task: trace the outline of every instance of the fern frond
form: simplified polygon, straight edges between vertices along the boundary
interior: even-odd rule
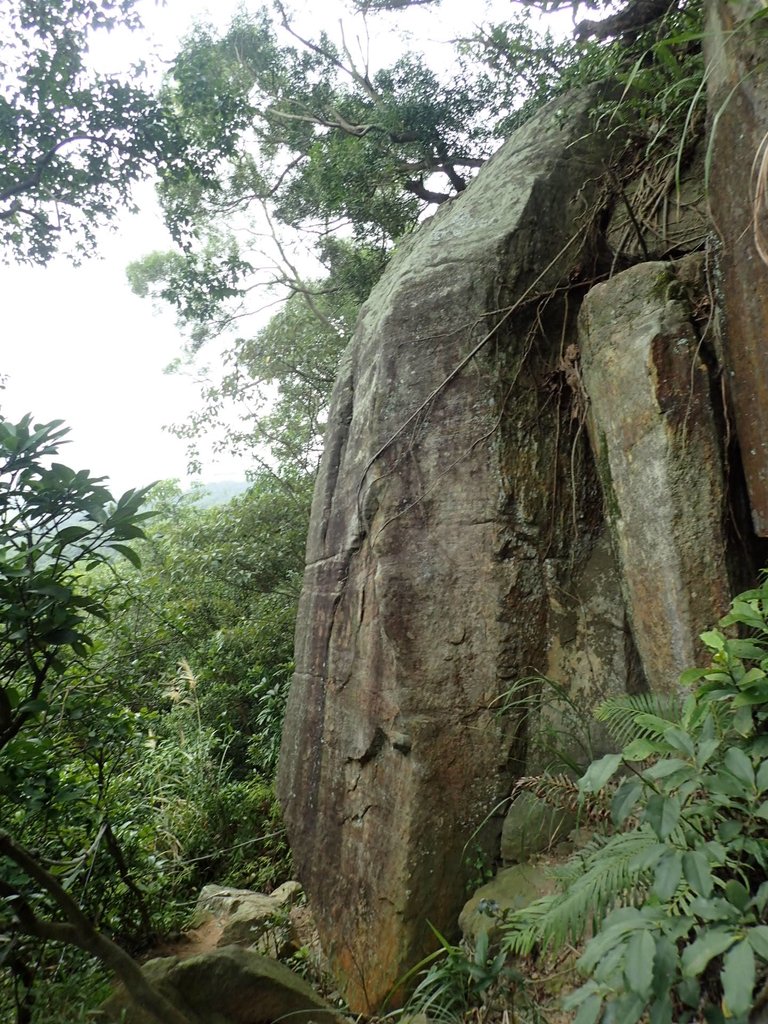
[[[521,777],[515,784],[512,796],[519,790],[525,790],[531,792],[539,799],[551,807],[568,811],[579,816],[583,823],[598,824],[605,824],[610,819],[610,805],[604,794],[582,794],[579,789],[578,782],[564,773],[553,773],[545,772],[540,775]]]
[[[667,725],[679,723],[682,715],[682,703],[676,696],[664,694],[641,693],[614,697],[602,703],[594,713],[597,720],[605,723],[613,739],[623,747],[636,738],[661,739],[660,723]]]
[[[630,832],[612,836],[603,843],[596,843],[568,862],[573,874],[563,891],[545,897],[508,916],[502,926],[504,946],[513,954],[528,954],[535,946],[556,952],[566,944],[579,942],[590,925],[599,921],[618,904],[632,902],[647,886],[649,869],[643,866],[642,852],[659,842],[650,827],[643,826]]]

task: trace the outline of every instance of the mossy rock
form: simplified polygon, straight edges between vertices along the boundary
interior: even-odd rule
[[[492,943],[498,938],[497,913],[509,910],[518,910],[527,906],[533,901],[554,891],[555,882],[551,874],[551,865],[541,862],[514,865],[503,869],[489,882],[478,889],[466,903],[459,917],[459,925],[465,938],[475,943],[482,933],[488,932]],[[493,912],[486,912],[485,908]]]

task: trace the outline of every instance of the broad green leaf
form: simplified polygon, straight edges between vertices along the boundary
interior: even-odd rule
[[[622,754],[607,754],[591,764],[579,782],[579,787],[582,792],[589,793],[598,793],[606,783],[615,773],[622,762]]]
[[[743,705],[736,707],[736,703],[737,697],[733,704],[735,708],[735,713],[732,720],[732,725],[735,731],[741,736],[746,738],[750,736],[754,733],[754,722],[752,709],[750,705]]]
[[[697,682],[706,675],[707,669],[693,668],[684,671],[679,678],[679,682],[682,687],[686,688]]]
[[[133,549],[126,545],[113,542],[108,546],[113,550],[124,556],[135,568],[140,569],[141,567],[141,559],[137,552]]]
[[[718,651],[723,649],[725,642],[725,637],[720,631],[716,630],[704,631],[700,636],[701,641],[709,648],[712,650]]]
[[[753,767],[750,760],[740,747],[731,747],[726,753],[724,759],[724,764],[727,770],[736,778],[746,786],[751,788],[755,786],[755,776]]]
[[[746,640],[735,639],[727,641],[725,648],[729,654],[739,659],[757,660],[758,661],[766,656],[766,650],[764,646],[760,646],[752,641]]]
[[[750,901],[750,894],[748,890],[741,882],[736,879],[729,879],[724,887],[724,893],[727,900],[741,911],[745,911]]]
[[[704,740],[699,743],[696,754],[696,764],[699,769],[705,767],[714,753],[718,750],[721,741],[717,738],[712,738]]]
[[[602,996],[593,993],[583,1001],[575,1018],[573,1024],[595,1024],[600,1014],[602,1005]]]
[[[624,977],[630,990],[645,1000],[650,993],[653,979],[653,969],[655,950],[655,944],[652,936],[648,930],[636,931],[627,942],[624,960]]]
[[[664,740],[676,750],[683,752],[692,758],[695,753],[695,749],[693,739],[688,733],[676,726],[673,726],[666,729],[664,733]]]
[[[636,724],[643,730],[652,733],[659,739],[664,739],[665,732],[669,729],[672,724],[669,720],[649,713],[641,713],[634,716]]]
[[[655,941],[653,993],[660,1002],[667,997],[678,971],[679,957],[676,944],[668,937],[662,934],[657,937]]]
[[[685,772],[689,774],[693,772],[692,766],[686,761],[676,758],[662,758],[646,769],[643,773],[643,777],[655,780],[661,779],[679,772]]]
[[[626,746],[623,751],[623,758],[627,761],[642,761],[656,754],[665,752],[668,749],[665,744],[661,744],[644,738],[638,738]]]
[[[682,956],[682,972],[684,976],[689,978],[696,977],[704,970],[712,958],[721,954],[731,947],[735,941],[735,937],[732,932],[719,929],[707,929],[695,941],[684,949]]]
[[[753,949],[762,960],[768,962],[768,925],[759,925],[746,930],[746,938]]]
[[[681,807],[679,799],[673,795],[667,796],[660,794],[653,794],[648,800],[644,819],[652,828],[660,840],[666,839],[677,825],[680,817]]]
[[[758,912],[762,915],[768,902],[768,882],[763,882],[759,887],[754,898],[754,903]]]
[[[765,760],[759,767],[756,777],[756,785],[758,792],[763,792],[768,789],[768,760]]]
[[[742,941],[725,953],[721,975],[723,994],[722,1008],[726,1017],[739,1017],[746,1014],[751,1009],[756,973],[754,951],[748,941]]]
[[[653,887],[653,891],[662,902],[668,902],[677,890],[682,874],[683,867],[682,862],[682,856],[679,850],[669,849],[659,860],[655,871]]]
[[[643,791],[643,785],[639,779],[628,779],[620,785],[613,797],[611,804],[611,817],[614,824],[621,825],[631,813]]]
[[[713,887],[713,880],[708,860],[702,853],[696,850],[690,850],[683,854],[682,862],[684,875],[693,890],[701,896],[707,897],[711,894]]]
[[[673,1007],[668,994],[663,994],[652,1003],[649,1012],[649,1024],[672,1024]]]

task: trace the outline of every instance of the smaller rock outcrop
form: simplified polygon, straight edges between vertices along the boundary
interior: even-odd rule
[[[281,959],[295,949],[294,932],[289,911],[303,890],[299,882],[289,881],[280,886],[271,895],[208,884],[202,890],[196,906],[195,919],[198,924],[207,917],[213,917],[221,924],[222,932],[218,945],[225,946],[234,944],[252,947],[263,955]]]
[[[549,862],[517,864],[499,871],[494,878],[476,890],[464,906],[459,917],[459,926],[465,939],[475,944],[481,934],[488,933],[492,942],[497,936],[499,916],[505,912],[522,909],[535,900],[553,892],[556,885]]]
[[[722,444],[711,399],[711,381],[686,298],[670,264],[653,262],[636,266],[591,289],[580,313],[580,345],[584,386],[589,397],[589,429],[606,503],[606,511],[622,571],[622,582],[634,638],[650,689],[663,692],[675,687],[680,673],[696,661],[696,639],[701,629],[715,622],[727,610],[731,588],[727,569],[726,496]]]
[[[206,954],[186,959],[168,957],[149,961],[142,969],[148,981],[195,1024],[267,1024],[288,1019],[295,1024],[342,1024],[343,1020],[332,1007],[319,997],[305,981],[285,966],[253,951],[236,946],[227,946]],[[133,1005],[124,991],[119,990],[101,1007],[108,1020],[128,1024],[158,1024],[154,1019]]]

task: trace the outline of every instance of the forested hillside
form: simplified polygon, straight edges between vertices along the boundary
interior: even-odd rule
[[[252,461],[248,491],[210,508],[169,481],[118,496],[66,459],[67,425],[3,418],[0,380],[0,1022],[85,1024],[120,981],[136,1022],[203,1023],[202,1010],[137,964],[188,927],[200,888],[211,883],[268,893],[299,874],[328,960],[323,973],[307,942],[280,954],[343,1013],[425,1012],[428,1020],[543,1021],[756,1022],[768,1003],[766,689],[768,642],[761,402],[765,362],[765,147],[752,137],[768,128],[765,11],[714,1],[630,2],[619,9],[551,3],[480,7],[439,57],[428,38],[392,34],[418,15],[441,19],[441,0],[350,0],[343,22],[318,26],[319,11],[245,4],[223,33],[200,22],[169,65],[112,75],[92,70],[88,47],[99,32],[142,32],[140,0],[10,0],[1,14],[4,77],[0,89],[0,243],[5,261],[45,265],[62,253],[78,262],[97,254],[98,230],[131,205],[136,182],[153,180],[174,245],[125,268],[135,293],[174,309],[187,341],[176,369],[197,365],[215,340],[225,351],[223,373],[203,388],[196,413],[172,429],[190,445],[224,425],[226,445]],[[566,819],[578,852],[561,869],[556,892],[535,902],[479,898],[485,925],[458,942],[457,912],[471,892],[508,864],[512,829],[533,835],[551,804],[560,822],[537,849],[553,846]],[[214,1015],[217,1023],[267,1020],[255,1003]]]

